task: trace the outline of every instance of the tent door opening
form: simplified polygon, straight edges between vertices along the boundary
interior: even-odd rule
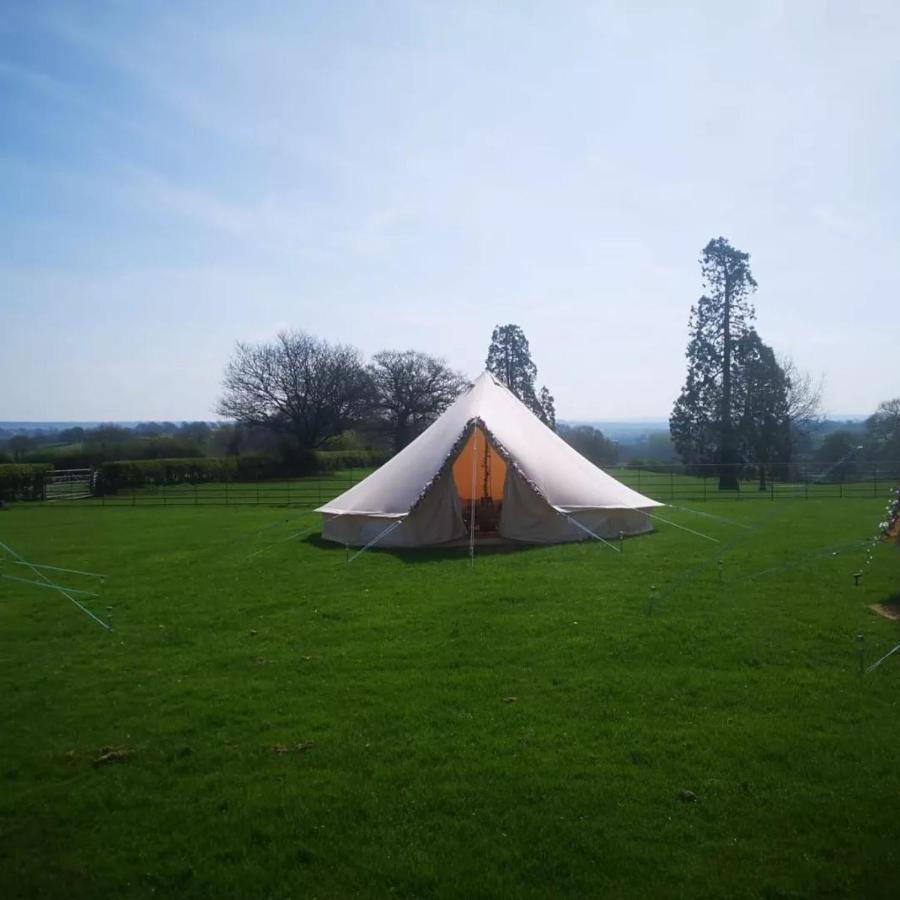
[[[475,537],[493,537],[498,535],[507,469],[506,463],[493,446],[485,433],[479,426],[475,426],[466,442],[453,464],[453,478],[460,501],[462,515],[467,531],[473,528],[473,518]]]

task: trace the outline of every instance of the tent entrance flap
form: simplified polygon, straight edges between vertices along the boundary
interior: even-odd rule
[[[507,464],[493,446],[483,429],[476,425],[452,465],[454,483],[461,503],[461,511],[468,531],[474,504],[475,532],[480,535],[497,533],[502,507],[507,469]]]

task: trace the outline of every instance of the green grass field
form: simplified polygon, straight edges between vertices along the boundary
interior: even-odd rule
[[[857,634],[869,663],[900,641],[900,624],[872,615],[867,605],[899,596],[900,552],[879,544],[859,588],[852,586],[885,500],[838,501],[692,504],[736,525],[674,509],[661,514],[722,540],[718,546],[660,522],[657,533],[626,541],[621,555],[597,543],[479,554],[471,569],[465,551],[368,552],[347,566],[345,550],[320,542],[314,513],[258,507],[109,508],[23,504],[0,513],[0,538],[35,562],[108,574],[91,608],[115,626],[109,633],[50,590],[0,581],[0,898],[19,897],[797,897],[896,897],[900,891],[898,836],[900,655],[860,678]],[[109,747],[123,752],[119,762],[93,765]],[[91,590],[90,578],[56,575],[65,583]],[[2,572],[28,578],[23,568],[4,565]]]

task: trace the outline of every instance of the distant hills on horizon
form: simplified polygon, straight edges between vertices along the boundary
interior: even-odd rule
[[[648,419],[627,420],[582,420],[560,419],[559,423],[572,427],[587,425],[602,431],[605,436],[613,440],[632,440],[651,433],[668,431],[668,419]],[[92,428],[102,425],[114,425],[127,428],[131,428],[144,423],[157,420],[131,420],[127,421],[107,420],[85,421],[0,421],[0,434],[31,434],[56,431],[75,427]],[[831,430],[844,424],[864,422],[869,414],[832,414],[822,420]],[[217,424],[216,420],[163,420],[179,425],[187,421],[206,421],[210,424]]]

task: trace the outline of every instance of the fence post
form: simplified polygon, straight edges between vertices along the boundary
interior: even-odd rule
[[[257,481],[255,485],[256,491],[256,505],[258,506],[260,502],[259,486],[259,482]]]
[[[873,497],[877,497],[878,472],[877,467],[877,463],[873,468]]]
[[[229,503],[228,482],[226,481],[224,482],[225,488],[225,505],[228,507]]]

